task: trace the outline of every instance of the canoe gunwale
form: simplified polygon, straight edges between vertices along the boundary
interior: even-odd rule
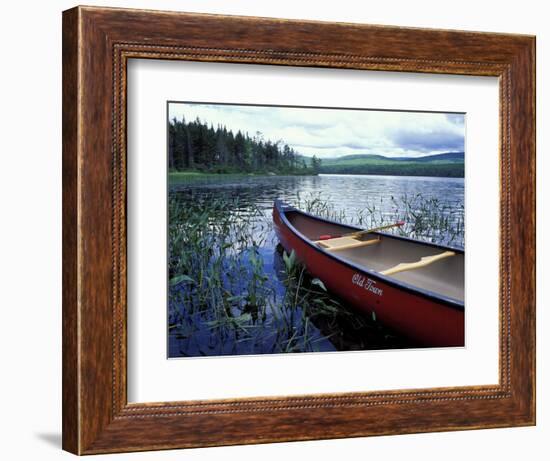
[[[355,270],[396,288],[418,295],[460,311],[464,311],[464,302],[451,297],[447,297],[433,291],[420,288],[384,275],[378,272],[342,258],[337,255],[337,252],[330,252],[320,247],[304,235],[295,227],[290,222],[286,214],[288,212],[296,212],[313,219],[319,221],[337,225],[341,225],[355,229],[363,230],[354,226],[344,224],[307,213],[285,203],[281,199],[276,199],[274,205],[284,225],[301,240],[314,250],[321,253],[325,256]],[[409,242],[452,251],[463,254],[464,250],[460,248],[456,247],[434,244],[429,242],[421,242],[407,237],[397,236],[382,232],[373,232],[373,234],[385,237]]]

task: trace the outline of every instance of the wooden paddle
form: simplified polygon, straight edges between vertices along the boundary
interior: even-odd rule
[[[446,251],[439,254],[423,257],[419,261],[408,263],[401,263],[395,266],[380,272],[381,274],[386,275],[392,275],[404,271],[421,268],[425,267],[439,260],[447,258],[455,255],[455,252],[450,251]]]
[[[349,237],[355,238],[369,233],[387,229],[404,225],[406,223],[403,221],[398,221],[398,222],[391,224],[377,227],[366,230],[358,231],[350,233],[338,235],[321,235],[318,240],[328,240],[336,238]]]

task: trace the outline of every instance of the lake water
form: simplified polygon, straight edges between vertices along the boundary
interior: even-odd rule
[[[202,203],[222,198],[226,201],[227,212],[237,221],[246,219],[259,244],[257,249],[272,297],[275,301],[283,299],[288,288],[281,275],[284,264],[278,242],[271,225],[271,215],[274,199],[280,198],[304,210],[340,221],[367,228],[402,220],[407,224],[395,231],[413,238],[461,247],[464,243],[464,179],[457,178],[348,175],[321,175],[317,176],[212,177],[170,185],[169,197],[181,204]],[[170,329],[169,342],[170,357],[214,355],[255,354],[279,352],[278,334],[255,334],[253,339],[217,337],[212,328],[215,320],[206,312],[190,317],[186,304],[172,296],[170,307],[172,322],[178,326]],[[308,342],[301,346],[297,341],[292,342],[291,352],[329,351],[411,347],[415,345],[381,325],[368,324],[357,314],[347,312],[345,316],[321,317],[304,326],[307,315],[292,315],[293,328],[298,331],[307,328]],[[272,308],[266,308],[263,327],[277,329],[277,315],[273,315]],[[250,320],[242,315],[242,306],[230,315]],[[248,258],[241,258],[242,265],[249,266]],[[186,286],[178,286],[178,290],[185,290]],[[232,289],[245,291],[242,287]]]

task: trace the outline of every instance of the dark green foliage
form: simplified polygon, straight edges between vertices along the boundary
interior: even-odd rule
[[[184,119],[178,120],[174,118],[169,122],[168,133],[169,170],[174,171],[196,171],[210,173],[263,173],[286,174],[316,174],[320,167],[320,159],[313,157],[310,167],[294,149],[281,141],[274,142],[270,140],[265,140],[260,132],[256,132],[252,138],[246,133],[239,131],[235,133],[224,126],[215,127],[202,122],[198,117],[195,121],[188,122]]]
[[[405,176],[422,176],[445,177],[464,177],[464,164],[428,164],[406,163],[398,163],[400,164],[377,165],[368,164],[351,166],[352,165],[325,166],[321,168],[320,172],[326,174],[330,173],[335,174],[351,174],[374,175]]]

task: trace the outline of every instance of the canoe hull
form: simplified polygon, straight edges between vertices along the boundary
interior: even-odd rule
[[[276,204],[273,210],[273,218],[275,230],[281,244],[288,253],[294,251],[298,260],[303,263],[311,274],[323,281],[328,290],[353,307],[368,315],[375,313],[377,320],[425,346],[436,347],[457,347],[464,346],[464,311],[456,308],[438,299],[431,299],[422,294],[387,281],[373,273],[362,270],[331,256],[296,232],[284,217],[284,207]]]

